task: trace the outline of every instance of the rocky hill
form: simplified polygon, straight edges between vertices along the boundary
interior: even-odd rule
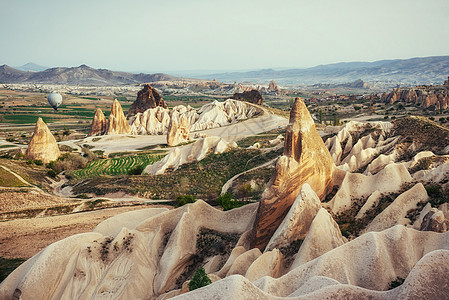
[[[268,69],[246,72],[232,72],[208,75],[202,77],[209,78],[215,78],[220,81],[226,82],[237,81],[244,81],[263,82],[273,79],[278,83],[283,84],[306,84],[329,83],[344,83],[351,82],[361,79],[366,82],[371,82],[407,85],[430,84],[444,81],[447,77],[449,73],[449,56],[436,56],[434,57],[421,57],[408,59],[386,60],[371,62],[350,62],[322,65],[310,68],[279,70]]]
[[[144,82],[167,81],[171,81],[178,78],[163,73],[149,74],[145,74],[141,73],[137,74],[107,70],[108,69],[98,69],[92,68],[86,65],[81,65],[77,67],[57,67],[38,72],[27,71],[23,71],[15,69],[6,65],[0,66],[0,83],[45,83],[58,84],[81,85],[94,85],[98,86],[111,85],[136,84]]]

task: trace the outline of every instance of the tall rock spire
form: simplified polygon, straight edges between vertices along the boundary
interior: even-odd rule
[[[89,136],[95,135],[102,134],[106,131],[106,119],[101,109],[99,108],[97,108],[95,113],[94,118],[90,127],[89,134]]]
[[[329,152],[321,138],[316,130],[314,122],[302,99],[296,98],[290,113],[290,122],[287,128],[283,155],[278,159],[275,172],[262,196],[259,208],[255,222],[255,229],[253,242],[253,246],[263,250],[266,246],[275,231],[286,215],[289,209],[298,195],[304,183],[308,183],[321,200],[325,197],[327,193],[332,187],[332,178],[335,165]],[[300,236],[294,238],[305,238]]]
[[[112,134],[125,134],[130,133],[131,129],[124,115],[123,110],[120,104],[117,99],[115,99],[111,108],[111,112],[108,119],[106,126],[106,133],[107,135]]]

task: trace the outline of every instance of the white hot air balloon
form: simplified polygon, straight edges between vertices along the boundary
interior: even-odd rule
[[[62,97],[59,93],[53,92],[49,94],[47,98],[50,105],[57,111],[57,109],[62,103]]]

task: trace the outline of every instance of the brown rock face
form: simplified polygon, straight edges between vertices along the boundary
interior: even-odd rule
[[[26,151],[25,156],[27,159],[36,160],[40,160],[44,163],[48,163],[57,159],[60,155],[60,151],[53,135],[48,128],[41,118],[39,118],[36,124],[32,138]]]
[[[168,108],[166,104],[163,100],[160,94],[149,84],[145,84],[143,88],[138,93],[136,99],[131,106],[128,112],[128,116],[134,115],[140,112],[142,113],[148,109],[153,108],[160,106],[164,108]]]
[[[234,93],[234,95],[230,98],[236,100],[249,102],[252,103],[259,105],[263,105],[263,98],[261,94],[258,90],[252,90],[248,91],[244,91],[243,93]]]
[[[262,196],[255,223],[255,229],[253,242],[253,246],[263,250],[278,227],[286,215],[299,193],[304,183],[308,183],[321,200],[325,197],[327,193],[332,187],[332,178],[335,166],[329,152],[325,146],[315,127],[314,123],[302,99],[296,98],[292,109],[290,113],[290,123],[287,128],[283,156],[280,157],[277,163],[275,172]]]
[[[273,79],[272,81],[270,81],[268,88],[268,92],[271,92],[280,93],[280,89],[279,88]]]
[[[168,129],[167,138],[167,142],[168,146],[175,146],[187,141],[190,139],[190,125],[188,117],[184,113],[181,117],[178,111],[173,111]]]
[[[97,108],[95,113],[94,118],[90,127],[89,134],[89,136],[95,135],[99,135],[103,134],[106,130],[106,119],[101,109],[99,108]]]
[[[107,121],[105,134],[109,135],[112,134],[125,134],[130,133],[131,129],[124,115],[123,110],[120,104],[117,99],[115,99],[111,108],[111,112]]]

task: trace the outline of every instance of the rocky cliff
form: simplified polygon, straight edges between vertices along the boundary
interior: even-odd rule
[[[335,166],[331,156],[315,128],[314,122],[302,99],[296,98],[290,114],[290,122],[287,128],[283,155],[278,159],[275,172],[262,196],[255,224],[254,246],[260,249],[264,249],[271,237],[286,215],[297,196],[303,184],[308,183],[321,200],[323,199],[330,188],[332,188],[332,177]],[[301,238],[301,236],[291,237],[294,238]]]
[[[110,134],[125,134],[130,133],[131,129],[124,115],[123,109],[117,99],[115,99],[111,108],[111,112],[107,121],[105,134],[109,135]]]
[[[263,105],[263,98],[261,94],[258,90],[256,90],[252,89],[254,90],[245,91],[241,93],[234,93],[234,95],[230,98],[233,99],[241,101],[246,101],[255,104],[259,105]]]
[[[58,146],[54,137],[43,120],[39,117],[35,127],[34,132],[28,147],[24,156],[28,159],[35,160],[40,160],[44,163],[48,163],[55,160],[60,156],[60,152]]]
[[[159,93],[149,84],[145,84],[143,88],[138,93],[136,99],[131,106],[128,112],[128,116],[132,116],[138,113],[142,113],[149,109],[154,108],[160,106],[164,108],[168,108],[166,104]]]
[[[382,102],[386,102],[392,104],[398,101],[403,101],[408,102],[427,108],[432,107],[437,110],[442,109],[447,109],[449,106],[449,85],[447,81],[443,85],[433,86],[419,86],[412,88],[397,88],[389,93],[382,94],[381,99]]]
[[[89,136],[95,135],[99,135],[103,134],[106,130],[106,119],[101,109],[99,108],[97,108],[95,113],[94,118],[90,127],[89,134]]]
[[[180,115],[177,111],[173,111],[168,128],[167,139],[167,146],[175,146],[187,141],[190,139],[190,125],[188,117],[185,115]]]

